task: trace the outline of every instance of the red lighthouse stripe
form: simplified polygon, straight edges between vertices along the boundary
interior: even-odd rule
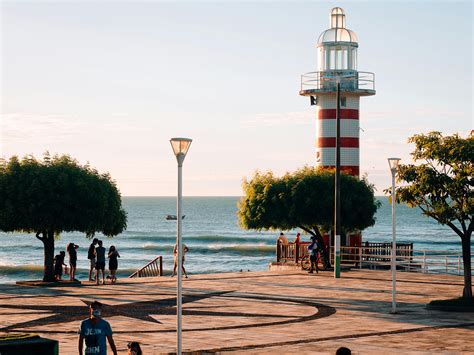
[[[357,176],[358,177],[360,173],[360,169],[359,166],[341,166],[341,171],[342,171],[353,176]],[[328,166],[324,165],[326,166],[322,166],[323,169],[335,169],[335,166]]]
[[[357,109],[341,109],[340,111],[341,117],[339,118],[344,119],[359,119],[359,110]],[[321,119],[336,119],[336,109],[320,109],[318,114],[318,118]]]
[[[317,146],[319,148],[326,148],[336,147],[336,137],[318,137]],[[359,146],[359,138],[347,137],[341,137],[340,140],[341,147],[350,148],[358,148]]]

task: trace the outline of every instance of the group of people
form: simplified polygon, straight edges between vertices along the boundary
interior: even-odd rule
[[[105,278],[106,250],[101,240],[94,238],[88,250],[88,258],[90,262],[89,277],[89,281],[95,281],[98,286],[100,282],[100,273],[102,273],[102,283],[105,284]],[[77,264],[77,250],[79,246],[73,243],[69,243],[66,248],[69,256],[69,269],[65,262],[65,251],[61,251],[54,259],[55,265],[54,263],[55,279],[59,281],[62,279],[63,267],[64,265],[65,272],[69,274],[69,281],[78,281],[75,277]],[[115,283],[117,279],[116,274],[118,267],[118,259],[120,255],[113,244],[109,249],[107,256],[109,260],[109,268],[110,274],[106,277],[111,280],[111,283]]]
[[[310,239],[311,239],[311,243],[307,246],[308,253],[310,258],[310,268],[309,273],[314,273],[314,271],[319,272],[318,261],[318,256],[319,254],[322,250],[323,246],[318,240],[316,236],[312,235]],[[294,243],[298,245],[300,242],[300,233],[297,233],[295,238]],[[287,238],[286,237],[282,231],[279,236]]]

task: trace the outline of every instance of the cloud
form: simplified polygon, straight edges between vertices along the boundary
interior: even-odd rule
[[[398,108],[390,110],[374,111],[366,110],[362,110],[361,119],[362,120],[367,122],[383,120],[384,119],[391,119],[395,118],[398,120],[402,119],[405,120],[411,120],[415,118],[418,120],[423,119],[427,119],[431,120],[435,117],[457,118],[469,115],[471,113],[441,108],[424,108],[426,107],[418,108],[415,107],[411,108],[402,109]]]
[[[69,136],[75,134],[78,130],[83,128],[84,124],[72,116],[68,115],[52,114],[44,115],[38,114],[16,113],[0,114],[0,132],[2,140],[9,141],[28,140],[32,138],[46,138],[51,139],[52,137],[65,136]]]
[[[312,121],[315,117],[314,110],[308,111],[291,112],[277,113],[260,113],[251,115],[244,117],[242,124],[243,128],[265,127],[269,127],[302,125],[311,125]]]

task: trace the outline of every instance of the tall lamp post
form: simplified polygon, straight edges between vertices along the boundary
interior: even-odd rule
[[[354,74],[350,74],[348,75],[338,75],[334,76],[332,75],[324,76],[320,79],[323,81],[336,81],[336,144],[335,167],[335,191],[334,220],[334,278],[340,278],[340,255],[341,233],[340,202],[340,173],[341,169],[340,148],[341,123],[340,114],[341,109],[340,106],[341,80],[357,80]]]
[[[177,354],[182,354],[182,257],[183,253],[182,246],[182,172],[182,166],[186,155],[192,141],[190,138],[172,138],[170,142],[178,163],[178,185],[177,208],[177,242],[176,240],[178,254],[177,256],[178,260],[177,285]]]
[[[396,313],[396,211],[395,206],[396,200],[395,179],[397,171],[400,158],[388,158],[388,161],[392,176],[392,192],[391,196],[392,202],[392,241],[391,260],[392,282],[392,308],[391,313]]]
[[[340,228],[340,160],[340,82],[341,78],[337,76],[336,81],[336,138],[335,177],[335,200],[334,223],[334,278],[340,278],[340,243],[341,239]]]

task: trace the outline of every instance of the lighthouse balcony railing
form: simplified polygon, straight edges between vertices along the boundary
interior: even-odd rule
[[[315,90],[326,91],[336,91],[337,79],[339,77],[341,89],[343,91],[375,91],[375,74],[370,72],[352,71],[318,71],[316,72],[311,72],[301,75],[301,91]]]

